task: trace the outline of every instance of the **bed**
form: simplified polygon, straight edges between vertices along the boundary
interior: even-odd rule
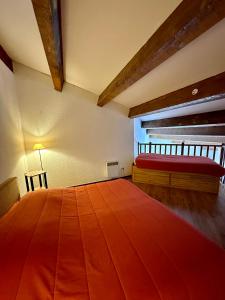
[[[83,300],[89,299],[94,300],[189,300],[225,300],[224,282],[225,276],[225,251],[202,235],[188,224],[176,216],[160,203],[146,195],[130,182],[123,179],[110,181],[73,188],[42,190],[28,193],[0,219],[0,299],[35,300],[53,299],[60,300],[72,299]]]
[[[195,156],[150,154],[139,154],[136,159],[133,168],[132,176],[133,182],[165,186],[190,190],[200,191],[214,193],[218,193],[220,182],[220,177],[225,175],[225,169],[214,161],[206,157]]]

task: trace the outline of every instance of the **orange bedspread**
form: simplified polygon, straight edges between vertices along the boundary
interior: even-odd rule
[[[200,234],[158,202],[146,195],[130,183],[124,180],[117,180],[108,182],[84,186],[72,189],[63,189],[34,192],[27,194],[20,203],[0,220],[0,300],[14,299],[21,300],[48,300],[52,299],[59,300],[75,299],[82,300],[118,300],[123,299],[148,300],[225,300],[225,252]]]

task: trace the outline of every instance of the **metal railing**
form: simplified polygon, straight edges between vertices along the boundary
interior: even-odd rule
[[[222,146],[220,158],[220,165],[223,167],[225,167],[225,146],[223,143]],[[225,177],[224,175],[221,179],[221,181],[224,185],[225,181]]]
[[[202,156],[207,157],[213,160],[222,166],[225,167],[225,144],[221,144],[217,145],[213,144],[212,145],[208,144],[185,144],[184,142],[180,143],[170,144],[166,143],[164,144],[154,143],[148,142],[150,143],[138,143],[138,154],[145,153],[151,153],[167,155],[179,155],[198,156]],[[225,183],[225,176],[221,178],[221,182]]]

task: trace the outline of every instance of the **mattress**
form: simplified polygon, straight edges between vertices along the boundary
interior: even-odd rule
[[[135,300],[213,300],[225,300],[224,282],[225,278],[225,251],[220,248],[171,212],[164,206],[141,191],[131,183],[125,180],[118,180],[78,187],[71,189],[55,189],[28,193],[21,201],[0,220],[0,299],[35,300],[55,299],[60,300],[72,299],[83,300],[89,299],[96,300],[118,300],[122,299]]]
[[[218,177],[225,175],[225,168],[224,168],[212,160],[206,157],[195,156],[175,155],[148,154],[139,154],[135,160],[135,163],[138,168],[150,169],[166,171],[194,173],[205,174]]]

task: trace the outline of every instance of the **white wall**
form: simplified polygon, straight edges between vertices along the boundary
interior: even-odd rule
[[[149,141],[149,137],[150,136],[146,135],[146,129],[142,128],[141,125],[141,118],[135,118],[134,121],[134,156],[136,157],[138,154],[138,142],[141,143],[148,143]]]
[[[24,178],[25,164],[25,158],[23,136],[21,128],[20,114],[18,106],[17,96],[15,90],[14,74],[6,67],[4,63],[0,59],[0,182],[2,182],[9,177],[18,177],[19,187],[20,185],[21,194],[24,194],[25,190]]]
[[[89,92],[69,84],[65,83],[62,93],[55,91],[52,85],[51,78],[45,75],[19,64],[15,64],[15,76],[20,107],[29,169],[37,169],[40,167],[38,159],[38,154],[32,151],[32,145],[36,142],[41,142],[47,146],[42,155],[44,168],[48,171],[48,179],[50,187],[67,186],[105,179],[106,177],[106,171],[105,164],[107,160],[119,160],[120,167],[124,169],[124,174],[127,175],[131,173],[131,167],[133,159],[133,121],[127,117],[128,113],[127,109],[119,104],[113,102],[102,108],[97,106],[97,96]]]

